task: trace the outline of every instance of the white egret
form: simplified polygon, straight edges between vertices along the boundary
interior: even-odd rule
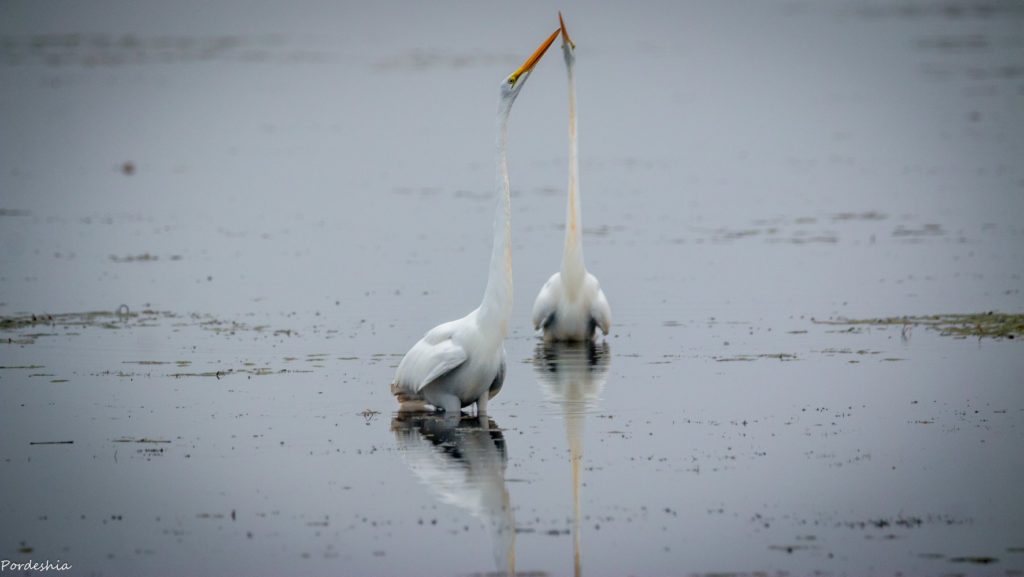
[[[449,415],[458,415],[462,407],[476,403],[478,415],[486,414],[487,400],[499,392],[504,380],[507,365],[504,344],[513,301],[511,246],[511,215],[509,181],[506,149],[508,121],[513,103],[536,65],[558,35],[557,29],[524,63],[501,83],[497,119],[497,200],[494,221],[494,235],[488,280],[481,305],[463,318],[440,325],[432,329],[406,353],[398,367],[391,390],[405,409],[429,404]]]
[[[563,42],[562,46],[568,79],[569,123],[569,175],[565,237],[561,270],[551,276],[541,289],[534,303],[532,318],[535,329],[542,329],[545,341],[592,340],[597,326],[607,335],[610,329],[611,313],[609,305],[596,277],[587,271],[584,264],[582,242],[582,227],[580,210],[576,98],[574,74],[575,58],[575,47],[559,14]]]

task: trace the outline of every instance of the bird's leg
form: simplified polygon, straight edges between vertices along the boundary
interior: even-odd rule
[[[476,401],[476,409],[477,417],[482,417],[486,416],[487,407],[487,403],[489,398],[489,391],[485,390],[481,395]]]

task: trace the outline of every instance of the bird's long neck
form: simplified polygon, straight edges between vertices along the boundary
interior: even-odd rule
[[[580,207],[576,99],[574,73],[574,57],[566,51],[566,60],[568,83],[569,125],[569,175],[566,214],[566,230],[561,273],[564,285],[572,292],[581,286],[586,273],[584,263],[582,241],[582,227]]]
[[[480,309],[479,320],[484,327],[496,327],[502,340],[507,333],[507,324],[512,310],[513,292],[511,242],[511,224],[510,189],[507,156],[507,129],[512,102],[503,99],[499,105],[496,147],[497,164],[496,187],[497,194],[493,230],[493,241],[488,280]]]

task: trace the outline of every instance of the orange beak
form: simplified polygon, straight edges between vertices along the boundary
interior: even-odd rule
[[[508,79],[513,85],[522,74],[530,71],[539,61],[560,33],[561,28],[552,33],[524,63],[515,71],[510,75]]]
[[[561,34],[563,39],[563,42],[569,45],[574,51],[575,45],[572,41],[569,35],[560,11],[559,12],[559,17]]]

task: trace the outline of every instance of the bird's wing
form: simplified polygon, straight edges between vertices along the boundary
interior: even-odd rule
[[[598,286],[596,295],[591,304],[590,314],[596,325],[600,327],[602,331],[605,335],[609,334],[611,321],[611,311],[607,300],[602,290]]]
[[[560,297],[561,289],[561,282],[560,273],[554,273],[542,287],[535,301],[532,316],[532,320],[535,330],[545,326],[555,311]]]
[[[464,348],[453,341],[452,337],[457,328],[457,322],[450,322],[438,326],[430,331],[407,352],[400,363],[396,373],[395,383],[399,388],[415,392],[422,390],[426,385],[461,365],[468,358]]]
[[[417,386],[417,391],[421,390],[431,382],[453,370],[466,361],[467,357],[465,350],[461,347],[448,340],[433,347],[428,357],[423,364],[425,368],[429,367],[429,370]]]

